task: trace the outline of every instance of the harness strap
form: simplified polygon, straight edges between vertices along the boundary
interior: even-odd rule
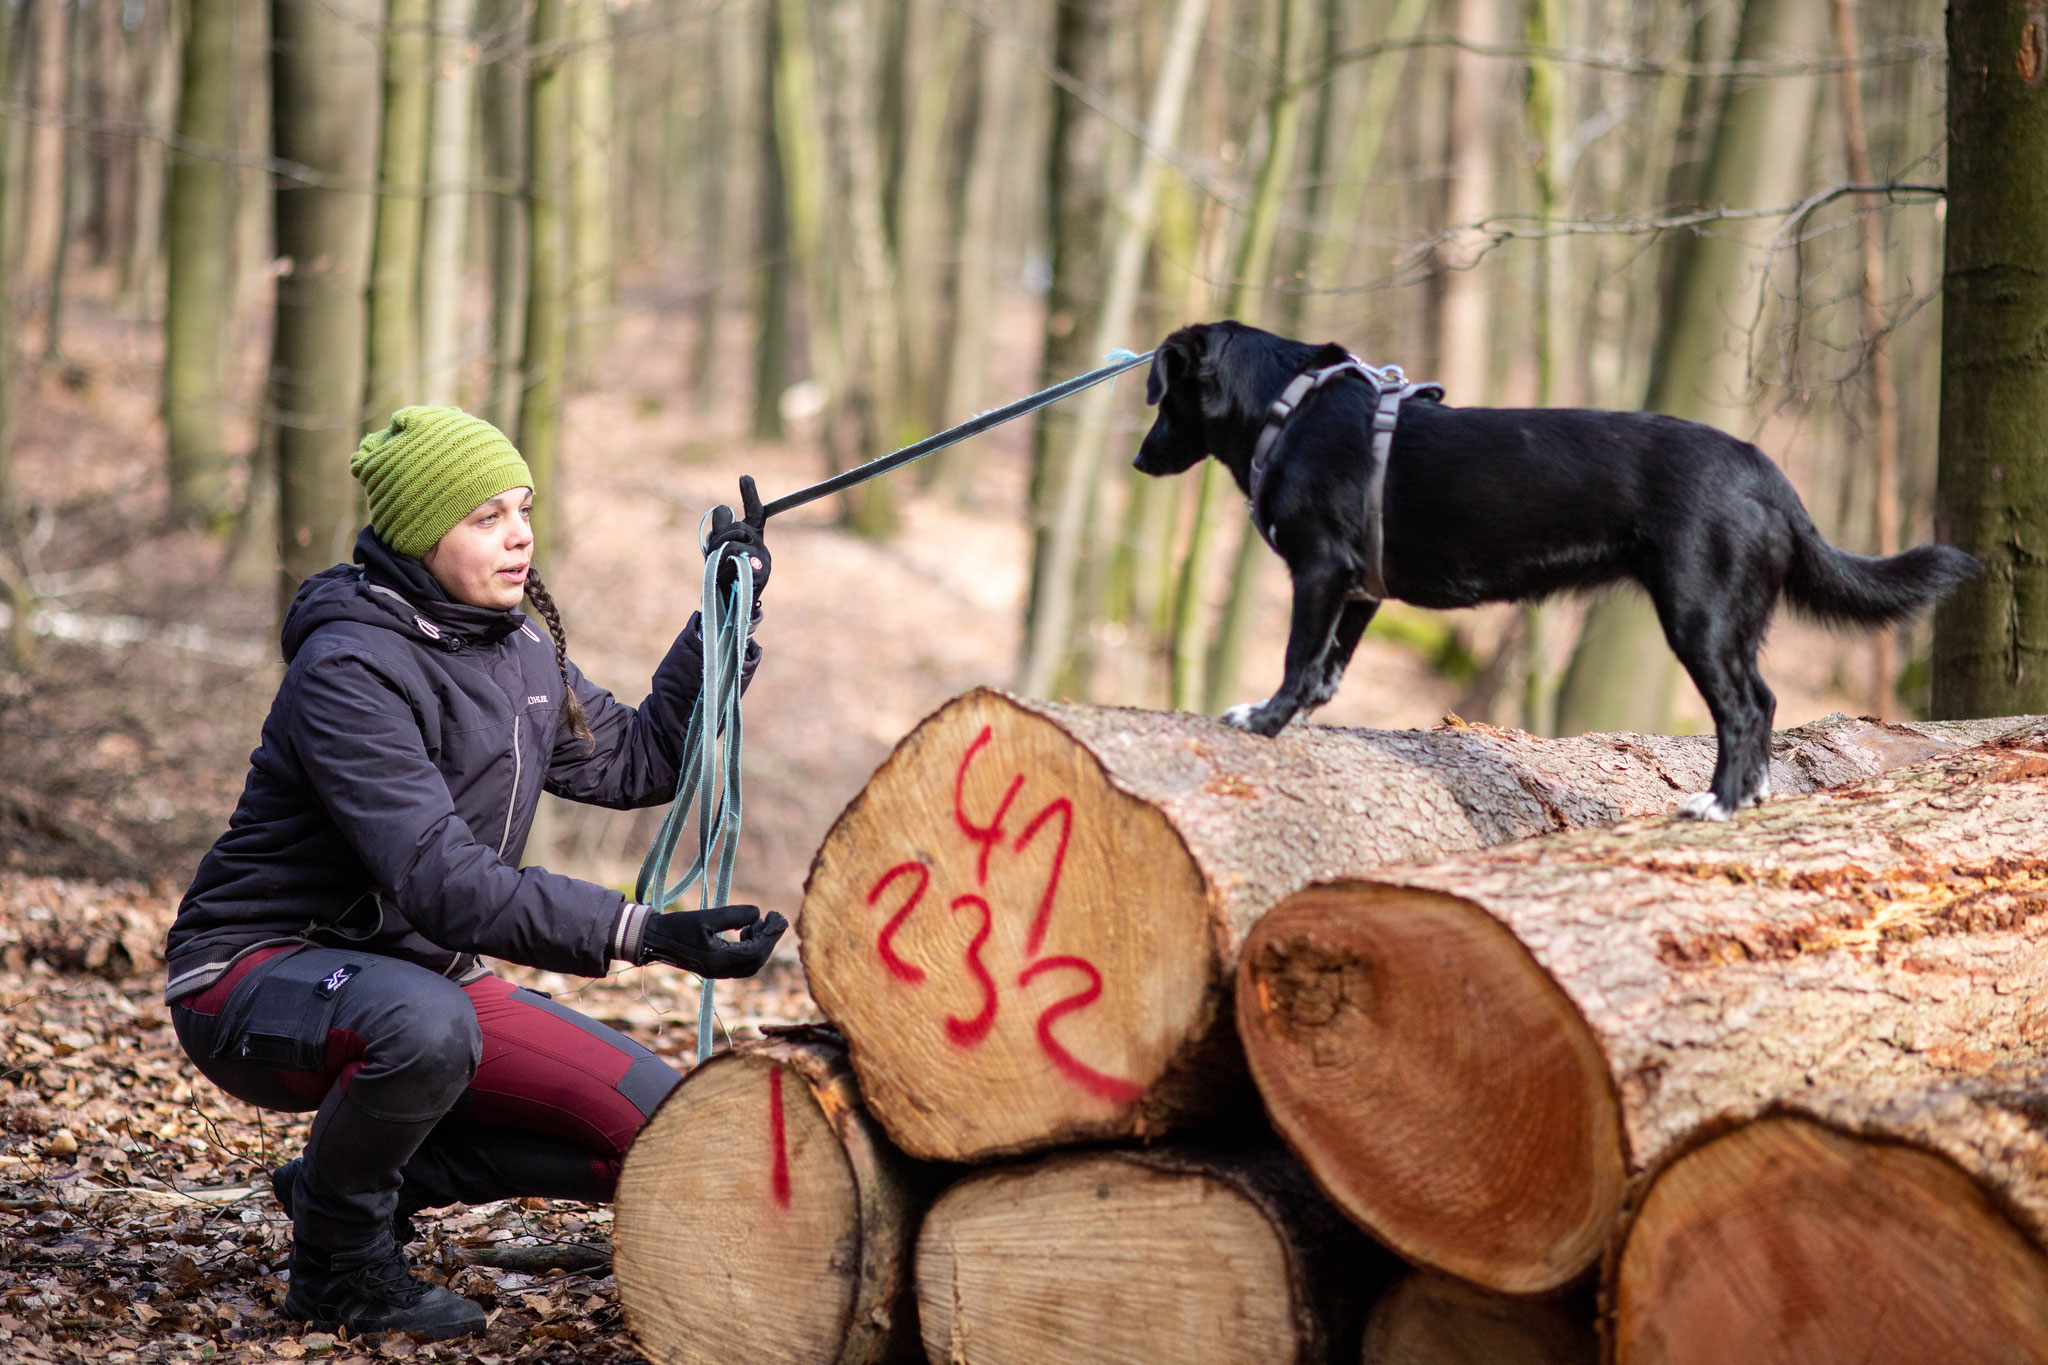
[[[1255,445],[1250,473],[1250,507],[1256,528],[1271,547],[1275,531],[1263,515],[1263,490],[1271,469],[1270,459],[1286,421],[1310,393],[1341,374],[1356,373],[1375,388],[1377,399],[1373,420],[1364,499],[1365,524],[1364,567],[1354,596],[1374,601],[1385,600],[1383,508],[1386,469],[1401,405],[1411,399],[1440,400],[1445,393],[1441,384],[1408,382],[1399,365],[1374,367],[1350,355],[1343,361],[1296,375],[1272,403]]]

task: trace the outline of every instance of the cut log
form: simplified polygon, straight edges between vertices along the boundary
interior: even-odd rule
[[[613,1262],[626,1323],[640,1349],[657,1365],[723,1365],[742,1360],[868,1365],[919,1359],[908,1253],[928,1191],[928,1174],[900,1156],[863,1112],[841,1041],[827,1029],[792,1029],[716,1056],[689,1074],[648,1121],[625,1158],[615,1200]]]
[[[2004,740],[1844,788],[1766,805],[1723,825],[1668,821],[1569,834],[1304,890],[1275,907],[1246,942],[1236,1005],[1250,1067],[1275,1125],[1341,1207],[1409,1258],[1506,1292],[1545,1291],[1584,1273],[1607,1246],[1630,1188],[1707,1130],[1791,1107],[1859,1129],[1895,1099],[1898,1132],[1955,1157],[2026,1213],[2030,1236],[2048,1228],[2048,1193],[2025,1182],[2026,1165],[2048,1157],[2006,1072],[2037,1073],[2048,1038],[2030,994],[2048,985],[2048,724],[2037,722]],[[1963,1104],[1961,1086],[2000,1117],[1956,1126],[1925,1100],[1938,1090]]]
[[[1911,1145],[1856,1137],[1801,1117],[1774,1116],[1748,1124],[1679,1158],[1651,1185],[1622,1249],[1613,1297],[1617,1365],[1719,1365],[1730,1360],[1766,1365],[1925,1365],[1929,1362],[2036,1362],[2048,1360],[2048,1260],[1956,1162]]]
[[[1228,1101],[1243,1073],[1229,1024],[1232,970],[1244,932],[1280,897],[1312,881],[1542,833],[1669,811],[1680,797],[1707,784],[1714,741],[1611,734],[1555,741],[1475,725],[1423,733],[1295,727],[1270,741],[1198,716],[1038,703],[980,689],[947,704],[904,739],[831,829],[810,871],[800,927],[803,960],[814,999],[847,1036],[869,1109],[904,1150],[923,1159],[968,1160],[1077,1140],[1156,1135]],[[1776,736],[1771,781],[1783,793],[1846,782],[1974,742],[1998,727],[1977,721],[1903,728],[1835,718]]]
[[[933,1205],[918,1239],[917,1257],[919,1313],[927,1359],[943,1365],[1150,1365],[1197,1360],[1213,1365],[1272,1365],[1353,1358],[1362,1308],[1394,1263],[1332,1210],[1294,1160],[1275,1150],[1251,1157],[1219,1157],[1156,1149],[1062,1154],[1026,1167],[994,1170],[956,1184]]]
[[[1409,1274],[1376,1301],[1365,1326],[1362,1365],[1595,1365],[1600,1356],[1591,1295],[1549,1296],[1514,1296],[1497,1294],[1447,1276],[1425,1271]]]

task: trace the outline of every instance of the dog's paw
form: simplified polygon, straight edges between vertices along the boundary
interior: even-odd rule
[[[1678,818],[1712,821],[1726,821],[1729,817],[1729,813],[1712,791],[1705,791],[1687,798],[1680,803],[1675,813]]]
[[[1274,717],[1269,703],[1247,703],[1229,707],[1220,717],[1224,723],[1245,731],[1270,738],[1284,728],[1291,716]]]

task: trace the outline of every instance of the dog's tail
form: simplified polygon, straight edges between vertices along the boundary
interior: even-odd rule
[[[1827,543],[1807,516],[1799,516],[1794,548],[1785,583],[1785,593],[1793,607],[1829,623],[1871,625],[1895,623],[1933,605],[1959,585],[1983,573],[1983,565],[1974,556],[1953,547],[1927,543],[1888,557],[1868,557],[1849,553]]]

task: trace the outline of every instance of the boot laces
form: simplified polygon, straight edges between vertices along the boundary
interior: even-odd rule
[[[430,1286],[411,1274],[402,1256],[394,1250],[390,1256],[368,1265],[358,1272],[360,1285],[366,1295],[401,1308],[411,1306],[428,1293]]]

